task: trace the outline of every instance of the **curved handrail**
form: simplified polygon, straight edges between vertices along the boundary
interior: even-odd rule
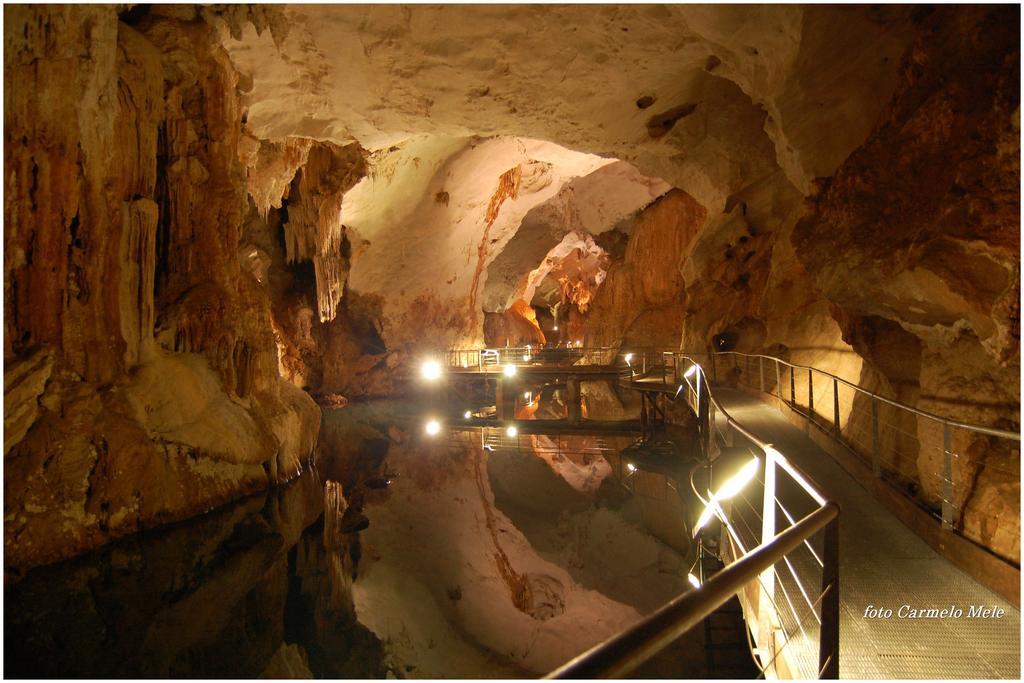
[[[811,366],[796,364],[777,357],[764,354],[752,354],[734,351],[712,352],[716,356],[732,355],[751,358],[762,358],[780,363],[795,369],[813,371],[829,377],[841,383],[858,392],[898,408],[937,422],[955,427],[999,437],[1020,441],[1020,434],[1015,432],[977,425],[942,417],[882,396],[827,371]]]
[[[795,479],[807,493],[817,500],[821,505],[825,505],[825,496],[823,492],[811,484],[813,480],[806,472],[790,461],[769,442],[764,441],[747,429],[728,412],[717,399],[712,391],[708,387],[707,395],[715,409],[726,418],[726,424],[741,435],[766,454],[770,451],[782,466],[792,475],[796,473]],[[689,355],[677,353],[675,355],[688,361],[698,368],[707,383],[707,375],[702,365]]]
[[[700,423],[706,450],[718,442],[713,434],[726,429],[747,439],[753,448],[763,450],[765,458],[764,507],[775,511],[775,466],[781,466],[818,504],[817,508],[782,532],[776,534],[773,511],[763,525],[760,545],[749,551],[740,548],[743,555],[696,590],[682,594],[640,622],[600,644],[549,674],[546,678],[570,678],[619,677],[632,671],[731,598],[743,585],[773,572],[773,567],[791,551],[827,525],[830,529],[826,543],[822,596],[829,594],[828,615],[823,603],[821,639],[819,645],[819,676],[838,677],[838,532],[835,523],[839,513],[838,504],[827,497],[811,478],[796,467],[779,451],[745,427],[724,408],[712,392],[704,367],[690,356],[675,352],[675,359],[684,359],[695,367],[696,388],[676,363],[672,381],[685,381],[696,398],[697,406],[691,405]],[[723,521],[730,534],[739,543],[729,522]],[[724,426],[719,425],[716,413],[725,419]],[[761,580],[761,593],[769,590]],[[775,579],[767,578],[770,587]],[[713,496],[709,505],[715,504]]]
[[[693,590],[682,594],[633,626],[588,650],[546,676],[547,679],[584,678],[619,678],[628,674],[638,666],[666,647],[727,601],[748,582],[755,580],[765,567],[772,566],[811,536],[835,520],[839,513],[839,506],[834,502],[829,502],[778,535],[771,543],[757,548],[708,580],[699,590]]]
[[[960,421],[934,414],[883,396],[867,389],[825,370],[812,366],[794,363],[775,356],[734,351],[719,351],[694,353],[675,350],[664,350],[659,354],[683,357],[695,363],[693,357],[698,355],[715,356],[733,355],[748,358],[759,358],[776,362],[791,368],[816,372],[871,398],[941,424],[998,437],[1021,441],[1020,433]],[[604,346],[600,347],[588,347],[566,346],[557,348],[582,352],[619,352],[614,355],[624,355],[621,347]],[[535,347],[528,346],[518,347],[495,347],[489,350],[515,354],[525,351],[535,353],[543,348],[554,348],[539,345]],[[467,353],[478,352],[489,349],[470,349],[450,349],[448,353]],[[644,355],[649,351],[653,354],[660,353],[655,349],[637,350]]]

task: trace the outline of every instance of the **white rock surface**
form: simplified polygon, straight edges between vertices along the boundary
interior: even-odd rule
[[[636,621],[641,616],[635,604],[646,610],[682,590],[682,576],[659,573],[678,570],[679,557],[641,530],[609,511],[595,510],[588,499],[554,474],[547,464],[529,454],[487,453],[471,445],[454,456],[447,445],[415,442],[389,451],[388,466],[402,474],[393,484],[388,502],[366,508],[372,524],[362,535],[365,544],[362,569],[352,588],[359,620],[383,639],[393,667],[415,666],[411,674],[420,677],[517,677],[548,672],[578,653]],[[531,586],[536,618],[515,608],[497,556],[501,555]],[[492,481],[501,482],[501,501],[492,489]],[[504,506],[517,518],[515,523],[505,514]],[[509,478],[509,467],[518,475]]]

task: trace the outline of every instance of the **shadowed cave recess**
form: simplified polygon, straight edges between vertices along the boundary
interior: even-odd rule
[[[455,348],[571,346],[764,354],[820,369],[892,400],[963,422],[1019,432],[1020,365],[1019,8],[1004,6],[516,6],[9,5],[4,7],[4,522],[6,667],[20,675],[520,677],[546,673],[685,590],[688,555],[651,523],[652,510],[617,488],[606,461],[490,457],[477,446],[428,443],[413,419],[420,364]],[[974,459],[956,463],[958,532],[1019,567],[1020,453],[981,438],[963,445]],[[923,506],[942,506],[932,453],[904,451],[893,466]],[[629,418],[637,401],[610,386],[585,388],[591,417]],[[43,637],[66,614],[82,628],[56,648]]]

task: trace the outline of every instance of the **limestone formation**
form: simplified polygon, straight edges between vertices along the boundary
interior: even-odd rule
[[[245,174],[237,156],[241,132],[235,73],[210,26],[155,9],[146,16],[118,16],[116,7],[22,6],[5,11],[5,83],[9,96],[5,110],[5,427],[5,554],[9,571],[59,559],[128,533],[202,512],[222,502],[295,476],[314,448],[319,412],[311,398],[278,379],[268,296],[242,268],[236,254],[246,203]]]
[[[5,361],[5,558],[14,571],[69,556],[146,527],[177,520],[298,475],[314,450],[320,413],[312,397],[331,404],[402,393],[401,377],[426,354],[462,345],[583,342],[624,348],[642,345],[707,352],[719,334],[738,350],[767,353],[816,367],[928,412],[1005,429],[1019,430],[1019,11],[1006,7],[601,5],[592,6],[23,6],[5,7],[4,357]],[[957,524],[966,535],[1019,563],[1019,447],[956,433]],[[939,504],[942,434],[927,422],[884,408],[886,469],[930,506]],[[870,408],[852,397],[842,406],[841,427],[849,439],[869,428]],[[299,671],[302,657],[283,648],[268,672]],[[592,405],[601,414],[622,412],[617,398],[593,389]]]

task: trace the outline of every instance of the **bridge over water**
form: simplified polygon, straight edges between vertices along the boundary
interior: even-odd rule
[[[982,436],[1016,452],[1019,481],[1019,434],[947,420],[877,395],[827,373],[770,357],[728,353],[689,355],[676,352],[522,348],[451,350],[445,371],[461,379],[487,379],[497,383],[495,416],[467,416],[458,429],[492,429],[515,418],[515,403],[506,399],[525,381],[564,382],[570,406],[567,420],[516,420],[506,436],[537,434],[645,433],[669,403],[684,402],[695,416],[703,463],[675,488],[692,492],[704,511],[700,519],[686,521],[703,553],[713,553],[725,568],[706,576],[696,561],[690,590],[634,626],[551,674],[555,677],[625,676],[737,595],[752,637],[750,648],[766,678],[1020,678],[1019,557],[1005,557],[962,529],[963,482],[954,476],[966,455],[964,435]],[[619,423],[581,419],[579,381],[610,381],[645,395],[641,420]],[[896,466],[896,449],[910,437],[919,451],[939,447],[941,469],[920,476],[935,477],[942,491],[942,507],[934,510],[909,493]],[[918,421],[917,433],[893,439],[901,415]],[[746,474],[735,474],[735,461]]]

